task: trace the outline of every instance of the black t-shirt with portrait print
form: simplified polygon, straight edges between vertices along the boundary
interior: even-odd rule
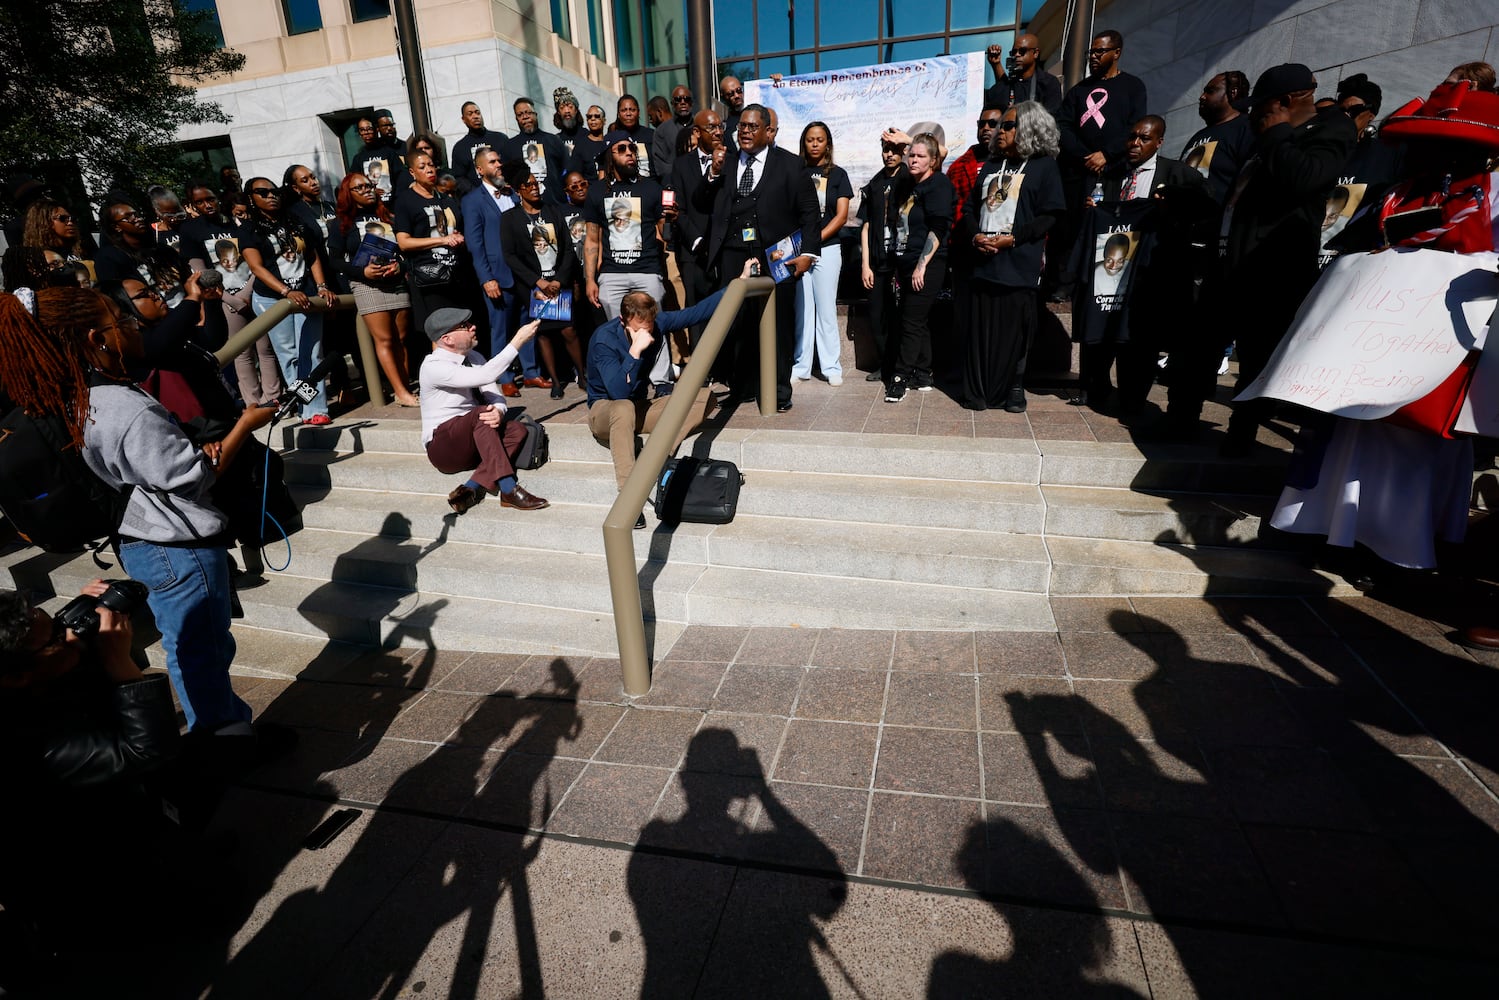
[[[827,226],[836,213],[839,198],[853,199],[853,190],[848,175],[841,167],[834,165],[830,167],[805,167],[805,173],[812,179],[818,198],[821,213],[820,222],[823,229]]]
[[[347,232],[340,229],[340,245],[330,248],[330,253],[335,259],[335,269],[347,279],[357,280],[367,285],[385,290],[400,290],[405,284],[404,269],[393,277],[377,282],[365,276],[363,267],[355,267],[351,262],[358,253],[365,236],[372,235],[396,243],[396,231],[394,222],[380,217],[373,209],[357,211]]]
[[[316,237],[317,251],[323,263],[325,277],[342,274],[331,265],[331,258],[337,254],[336,248],[342,243],[341,227],[337,217],[336,204],[324,201],[314,204],[298,197],[290,207],[291,213],[302,222],[305,229]],[[341,281],[331,278],[329,282],[339,293],[347,293],[350,289]]]
[[[187,261],[202,260],[206,269],[216,269],[223,278],[225,294],[238,297],[251,283],[253,276],[241,253],[239,241],[242,224],[233,220],[225,221],[220,217],[199,217],[184,223],[180,230],[183,239],[181,255]]]
[[[947,239],[954,213],[954,189],[950,180],[938,170],[912,187],[903,189],[907,192],[903,199],[897,194],[897,203],[893,205],[895,216],[895,255],[903,267],[913,267],[923,254],[929,233],[937,238],[938,247],[932,257],[944,258],[947,251]]]
[[[869,225],[869,265],[873,271],[887,272],[893,269],[894,263],[893,251],[895,234],[891,201],[896,185],[910,182],[908,169],[903,163],[898,165],[894,173],[881,169],[863,189],[857,216],[860,223]]]
[[[1188,166],[1198,170],[1206,180],[1208,194],[1221,205],[1224,201],[1239,171],[1252,153],[1256,137],[1251,127],[1249,115],[1241,113],[1229,121],[1206,126],[1194,133],[1183,146],[1179,159]]]
[[[1053,221],[1065,211],[1064,190],[1059,168],[1054,158],[1035,156],[1020,163],[991,159],[982,165],[966,205],[961,226],[965,238],[971,239],[974,233],[996,234],[1008,232],[1017,240],[1013,247],[995,254],[975,253],[973,278],[1012,288],[1035,288],[1040,284],[1044,254],[1046,228],[1041,223],[1045,216]]]
[[[559,207],[571,241],[576,259],[579,263],[580,273],[586,239],[586,229],[585,208],[574,205],[570,201],[562,203]]]
[[[404,169],[404,145],[397,141],[377,138],[374,142],[361,148],[350,159],[349,172],[362,173],[379,189],[383,200],[389,202],[397,189],[396,184]]]
[[[654,179],[642,177],[632,182],[601,182],[591,185],[584,220],[601,228],[599,274],[616,273],[659,273],[661,265],[656,226],[661,217],[661,188]]]
[[[412,238],[423,239],[447,236],[463,230],[460,204],[453,196],[436,193],[430,198],[424,197],[408,186],[396,194],[392,208],[395,221],[395,233],[405,233]]]
[[[1133,306],[1141,274],[1149,268],[1155,247],[1161,202],[1142,198],[1090,207],[1084,213],[1068,270],[1075,277],[1072,334],[1075,341],[1086,344],[1130,342]]]
[[[158,292],[170,307],[180,304],[184,295],[182,284],[190,272],[183,258],[175,251],[165,246],[153,245],[142,251],[128,252],[106,242],[95,257],[95,274],[98,281],[141,280]]]
[[[274,220],[259,218],[245,224],[239,232],[240,250],[256,249],[264,265],[279,275],[281,283],[290,291],[300,291],[310,296],[315,290],[316,283],[312,273],[312,264],[317,258],[317,241],[294,216],[288,214]],[[257,274],[252,285],[254,293],[263,297],[280,298],[279,290],[265,283]]]

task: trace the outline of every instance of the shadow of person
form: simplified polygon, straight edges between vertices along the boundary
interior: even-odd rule
[[[1010,957],[995,962],[963,951],[950,950],[933,959],[926,995],[933,1000],[961,997],[1043,996],[1133,999],[1142,995],[1126,985],[1107,980],[1105,966],[1115,949],[1112,929],[1104,917],[1090,914],[1005,906],[990,900],[1008,923],[1013,938]],[[1084,879],[1053,846],[1005,818],[972,823],[957,854],[958,866],[970,888],[982,893],[1008,881],[1004,872],[1024,872],[1027,880],[1039,880],[1062,891],[1068,898],[1096,900]]]
[[[737,995],[809,998],[831,996],[814,963],[812,947],[820,948],[847,979],[847,972],[830,949],[818,923],[830,920],[844,904],[848,887],[832,850],[779,800],[767,783],[755,748],[741,746],[732,731],[709,727],[692,738],[679,779],[686,802],[686,810],[678,819],[653,818],[641,831],[640,844],[628,864],[627,881],[646,953],[642,998],[690,996],[699,981],[699,969],[689,959],[704,927],[718,924],[723,898],[714,892],[661,892],[660,879],[668,876],[667,861],[650,846],[693,853],[757,859],[830,873],[814,890],[779,893],[774,914],[748,918],[752,926],[728,929],[717,935],[721,940],[702,977]],[[684,868],[669,869],[680,876]]]
[[[446,827],[442,819],[460,814],[480,819],[493,814],[497,799],[520,807],[509,812],[521,830],[542,827],[556,799],[545,775],[561,741],[576,739],[583,727],[574,701],[578,683],[564,660],[551,663],[551,685],[544,698],[484,697],[449,739],[399,776],[322,887],[305,888],[284,900],[215,980],[215,997],[291,995],[303,989],[322,996],[405,996],[414,970],[448,924],[462,925],[446,998],[478,998],[501,895],[510,890],[522,997],[544,996],[536,926],[526,871],[540,850],[542,839],[477,828]],[[497,745],[507,748],[497,759],[484,748]]]

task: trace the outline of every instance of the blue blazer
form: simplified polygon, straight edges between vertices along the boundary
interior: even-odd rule
[[[510,289],[514,283],[513,275],[505,260],[500,233],[501,210],[498,203],[488,187],[481,182],[460,200],[464,223],[464,238],[481,285],[494,279],[502,289]]]

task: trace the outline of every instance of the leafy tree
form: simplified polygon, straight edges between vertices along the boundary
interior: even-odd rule
[[[202,82],[243,68],[245,56],[222,48],[212,8],[189,10],[189,0],[8,0],[0,5],[0,158],[0,176],[29,172],[61,190],[76,190],[80,180],[97,196],[110,187],[139,190],[152,183],[181,184],[185,170],[172,143],[179,126],[227,120],[220,105],[200,100],[192,82]]]

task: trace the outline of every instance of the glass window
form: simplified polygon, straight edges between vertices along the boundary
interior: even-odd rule
[[[323,28],[318,0],[282,0],[282,7],[285,15],[288,34],[292,35],[320,30]]]
[[[944,32],[946,25],[946,12],[944,4],[937,0],[886,0],[886,22],[883,28],[883,37],[888,38]]]
[[[678,69],[647,74],[645,89],[648,93],[642,93],[640,98],[642,105],[642,120],[646,121],[644,105],[654,96],[661,96],[668,99],[673,88],[678,85],[691,86],[686,67]]]
[[[751,58],[731,61],[723,61],[718,63],[718,70],[717,79],[721,81],[724,77],[733,76],[742,82],[756,78],[755,63]],[[716,91],[714,96],[718,97]]]
[[[385,18],[390,16],[389,0],[350,0],[350,10],[354,21],[358,22]]]
[[[758,64],[758,69],[755,79],[761,79],[767,78],[772,74],[790,75],[791,71],[789,58],[785,56],[779,56],[766,59],[759,59]]]
[[[760,52],[773,52],[801,48],[810,48],[814,43],[815,0],[757,0],[758,46]]]
[[[884,62],[916,61],[944,54],[945,40],[940,38],[914,41],[895,42],[882,47]]]
[[[638,70],[643,68],[639,0],[613,0],[614,26],[617,48],[618,66],[621,71]]]
[[[1012,25],[1016,10],[1016,0],[951,0],[951,30],[956,31],[967,29]],[[1033,5],[1039,7],[1039,2]]]
[[[684,0],[644,0],[645,32],[645,66],[657,66],[678,64],[687,62],[687,21]]]
[[[1021,0],[1021,9],[1019,18],[1020,24],[1028,24],[1039,11],[1044,4],[1046,0]]]
[[[607,59],[607,49],[604,31],[604,22],[602,4],[604,0],[585,0],[587,6],[589,37],[588,49],[596,58]]]
[[[550,8],[553,31],[565,41],[572,42],[572,37],[569,0],[550,0]],[[355,3],[364,2],[369,2],[369,0],[354,0]],[[389,0],[378,0],[382,5]]]
[[[1013,31],[991,31],[965,35],[954,35],[950,38],[949,53],[964,53],[984,50],[991,44],[1000,44],[1008,57],[1014,35]]]
[[[814,72],[816,57],[813,51],[792,52],[788,57],[789,70],[786,71],[787,75],[794,75]]]
[[[206,14],[203,25],[203,30],[216,40],[220,47],[224,46],[224,39],[216,3],[212,0],[185,0],[184,7],[190,12]]]
[[[716,55],[718,59],[725,60],[740,56],[753,56],[755,49],[753,20],[743,14],[743,3],[738,0],[714,0],[714,24]]]
[[[878,49],[874,46],[860,46],[858,47],[820,51],[818,58],[818,66],[819,70],[848,69],[875,65],[878,61]]]
[[[870,3],[845,3],[840,0],[819,0],[819,35],[818,44],[823,46],[851,42],[873,41],[878,36],[878,5]]]

